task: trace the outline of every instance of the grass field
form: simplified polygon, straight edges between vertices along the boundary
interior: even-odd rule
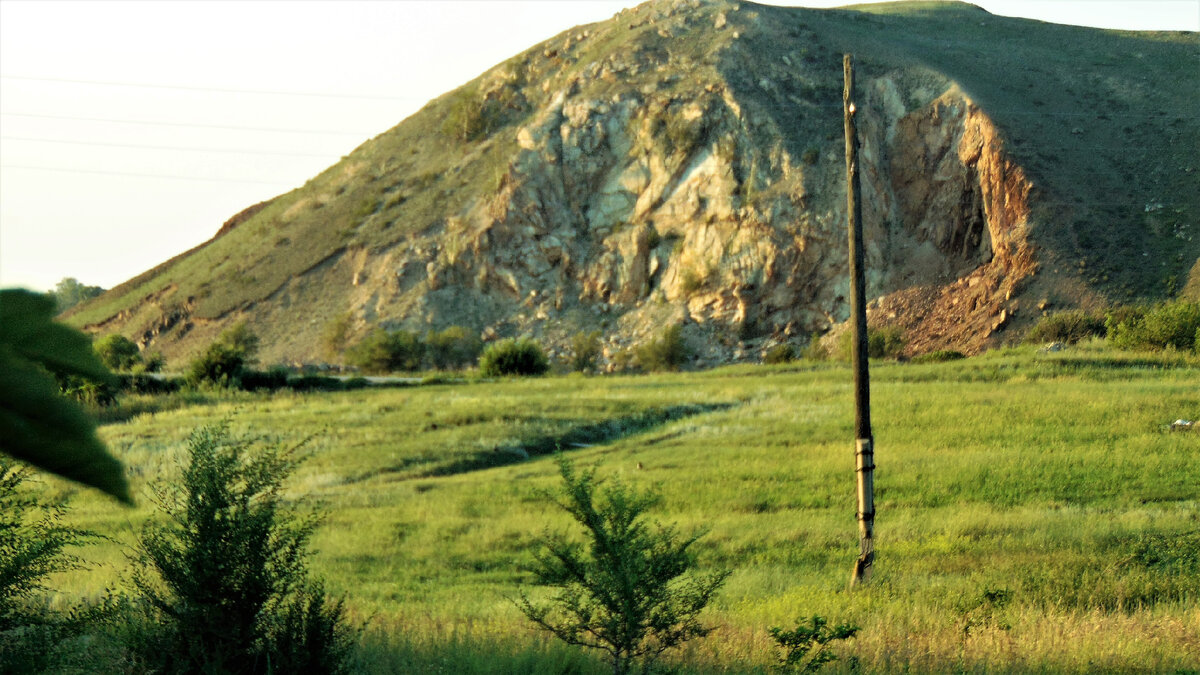
[[[707,617],[719,630],[666,660],[680,672],[767,672],[776,656],[767,629],[816,614],[862,626],[859,636],[842,644],[829,672],[1197,672],[1200,662],[1200,433],[1166,431],[1175,418],[1200,419],[1200,362],[1193,357],[1114,354],[1096,344],[1049,355],[1022,348],[944,364],[877,364],[872,371],[877,471],[877,560],[871,585],[851,593],[846,587],[856,547],[850,371],[841,364],[815,363],[728,368],[699,373],[619,377],[562,377],[319,394],[194,396],[186,404],[101,427],[101,435],[128,466],[140,507],[128,510],[83,490],[74,496],[70,520],[113,538],[80,552],[97,566],[55,579],[60,601],[98,594],[126,574],[125,550],[151,511],[148,491],[177,472],[184,438],[198,425],[228,420],[234,432],[290,444],[306,439],[310,457],[291,482],[291,498],[328,509],[328,519],[314,541],[313,566],[367,626],[359,665],[364,672],[601,673],[602,662],[534,633],[510,601],[533,578],[523,569],[543,532],[569,529],[567,519],[548,506],[541,492],[557,487],[556,465],[547,452],[560,445],[577,463],[663,493],[656,518],[707,533],[699,542],[701,566],[734,571]]]

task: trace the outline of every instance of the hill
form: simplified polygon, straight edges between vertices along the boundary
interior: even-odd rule
[[[71,311],[65,319],[94,333],[119,332],[174,359],[190,357],[229,324],[245,319],[262,338],[265,362],[320,361],[324,326],[349,317],[350,342],[377,325],[421,330],[462,324],[493,338],[532,333],[560,352],[574,331],[602,329],[607,356],[679,322],[703,364],[753,356],[764,344],[825,331],[847,316],[840,55],[855,54],[859,86],[868,278],[874,321],[905,327],[911,352],[951,346],[970,353],[1004,342],[1046,310],[1171,295],[1200,273],[1200,178],[1195,152],[1200,145],[1200,40],[1196,34],[1106,31],[1000,17],[963,3],[905,2],[831,10],[768,7],[746,2],[655,0],[599,23],[571,29],[502,63],[366,143],[302,187],[237,214],[209,241]]]

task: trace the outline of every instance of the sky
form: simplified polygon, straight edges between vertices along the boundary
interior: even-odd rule
[[[297,187],[369,139],[416,112],[425,102],[468,81],[495,64],[572,26],[606,19],[637,2],[608,0],[339,2],[309,1],[147,2],[0,0],[0,286],[48,290],[66,276],[107,289],[210,238],[228,218],[246,207]],[[1200,30],[1200,0],[978,0],[974,3],[995,14],[1096,27],[1135,30]],[[767,3],[823,7],[858,4],[839,1]]]

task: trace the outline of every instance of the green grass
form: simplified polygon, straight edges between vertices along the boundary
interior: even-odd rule
[[[840,364],[799,362],[773,367],[732,367],[702,373],[625,377],[562,377],[335,393],[196,397],[101,428],[101,434],[128,468],[140,507],[126,510],[86,491],[76,494],[70,521],[113,537],[80,553],[98,566],[54,580],[62,601],[97,594],[127,572],[123,552],[150,513],[148,489],[176,472],[184,438],[194,426],[228,418],[234,431],[307,444],[310,455],[288,493],[303,504],[324,503],[329,518],[315,539],[313,567],[369,626],[359,665],[366,672],[605,672],[599,661],[534,634],[510,601],[532,578],[523,569],[543,531],[568,529],[567,519],[547,506],[541,494],[557,486],[554,461],[541,453],[558,443],[580,464],[662,492],[661,520],[708,532],[698,544],[702,567],[734,570],[708,617],[720,630],[669,659],[684,672],[764,672],[774,657],[767,629],[815,614],[863,626],[859,636],[840,647],[843,671],[852,655],[866,672],[1174,672],[1200,668],[1200,477],[1193,463],[1200,436],[1164,430],[1177,417],[1200,418],[1200,361],[1189,356],[1113,353],[1093,343],[1050,355],[1025,348],[940,364],[878,364],[872,371],[877,463],[877,561],[871,585],[852,593],[845,589],[856,547],[850,370]],[[979,608],[988,589],[1010,590],[1011,602],[995,609]]]

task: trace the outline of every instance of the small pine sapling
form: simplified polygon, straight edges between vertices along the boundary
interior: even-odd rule
[[[567,643],[600,650],[607,654],[615,675],[624,675],[640,663],[645,670],[665,651],[691,639],[708,635],[712,629],[701,624],[698,618],[730,573],[694,574],[695,556],[691,548],[700,536],[681,537],[672,527],[648,526],[644,515],[659,499],[657,495],[638,492],[615,480],[598,494],[594,470],[578,474],[566,459],[560,461],[564,499],[556,503],[585,529],[585,545],[560,537],[547,537],[543,549],[535,554],[535,573],[538,583],[559,589],[549,603],[536,603],[523,593],[516,606],[535,624]]]
[[[780,665],[784,672],[812,673],[817,671],[825,664],[836,660],[837,656],[828,648],[829,643],[854,637],[860,628],[849,624],[840,624],[830,628],[825,618],[815,615],[806,623],[800,623],[796,628],[786,631],[779,627],[770,628],[770,633],[781,650]]]

